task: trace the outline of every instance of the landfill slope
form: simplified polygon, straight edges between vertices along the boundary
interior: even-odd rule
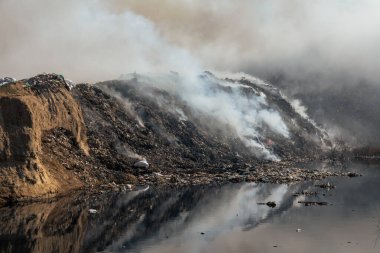
[[[282,161],[272,161],[259,156],[239,138],[233,135],[226,135],[222,125],[216,129],[205,123],[213,120],[210,116],[197,113],[184,101],[171,93],[153,86],[142,89],[137,81],[109,81],[93,85],[81,84],[74,86],[61,76],[53,74],[43,74],[28,79],[6,83],[0,86],[0,204],[21,200],[54,196],[67,193],[76,189],[87,189],[93,191],[134,189],[136,185],[170,185],[175,187],[200,184],[249,181],[272,182],[285,182],[322,178],[333,174],[325,172],[310,172],[297,168],[295,164],[306,159],[312,159],[320,154],[328,141],[322,132],[310,122],[298,115],[277,90],[260,86],[246,80],[238,80],[238,82],[266,94],[269,106],[280,112],[289,130],[289,137],[285,138],[264,127],[260,128],[260,141],[265,142],[265,148],[276,154]],[[255,95],[250,88],[245,91],[248,99]],[[136,167],[136,162],[149,165],[149,167]],[[217,85],[215,89],[227,89]]]

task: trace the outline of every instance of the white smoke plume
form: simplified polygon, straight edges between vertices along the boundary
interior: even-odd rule
[[[156,1],[152,0],[69,0],[65,1],[53,0],[0,0],[0,54],[1,58],[0,67],[1,74],[20,78],[43,72],[56,72],[64,74],[77,81],[97,81],[109,79],[124,73],[136,72],[166,72],[173,70],[181,73],[196,68],[235,72],[245,71],[251,74],[262,73],[284,72],[288,75],[299,78],[319,75],[324,78],[319,79],[318,87],[331,85],[332,76],[347,75],[347,80],[362,79],[375,81],[379,80],[380,51],[377,47],[380,43],[380,2],[376,0],[355,1],[351,0],[322,0],[318,1],[292,0],[285,1],[269,0],[265,1],[257,0],[220,0],[216,1],[190,0],[177,1],[169,0]]]
[[[267,127],[272,131],[286,138],[289,138],[289,131],[287,126],[277,111],[268,105],[265,94],[260,92],[254,91],[252,87],[242,85],[232,81],[221,79],[207,73],[202,75],[192,76],[188,75],[184,76],[175,73],[163,75],[141,75],[133,74],[122,76],[121,79],[137,81],[141,87],[148,86],[155,87],[163,89],[180,98],[191,108],[195,114],[205,115],[209,116],[208,120],[205,124],[209,126],[211,125],[213,129],[218,128],[218,124],[222,125],[224,129],[228,128],[231,132],[226,134],[234,136],[239,138],[258,156],[273,160],[279,159],[261,142],[266,138],[259,129]],[[247,95],[241,87],[251,89],[255,95]],[[229,87],[227,91],[217,86]],[[265,82],[255,79],[259,84]],[[178,117],[184,117],[183,112]],[[141,92],[147,92],[143,88]]]
[[[281,73],[290,81],[285,84],[294,88],[288,90],[291,96],[302,90],[327,89],[331,86],[355,85],[362,80],[379,87],[380,43],[380,2],[376,0],[355,1],[351,0],[290,0],[286,1],[272,0],[185,0],[181,1],[167,0],[83,0],[79,1],[41,0],[0,0],[0,76],[11,76],[18,79],[44,72],[54,72],[65,75],[76,82],[93,82],[112,79],[124,73],[167,73],[172,70],[187,76],[195,76],[206,69],[223,72],[244,72],[266,78]],[[380,123],[370,117],[354,130],[363,130],[363,124],[375,131]],[[258,112],[256,116],[273,125],[276,120],[273,113],[267,114]],[[314,117],[320,111],[324,119],[324,110],[314,109]],[[350,122],[353,120],[342,117],[339,122]],[[208,103],[199,98],[206,108],[212,108]],[[192,92],[193,81],[187,89]],[[367,109],[378,107],[363,105]],[[352,102],[362,102],[361,97]]]
[[[111,13],[105,6],[107,1],[99,0],[68,1],[50,0],[41,0],[37,1],[29,0],[20,1],[0,0],[0,32],[1,36],[0,45],[0,75],[11,76],[18,78],[28,77],[43,72],[53,72],[63,74],[76,81],[92,82],[113,79],[121,74],[133,71],[142,72],[161,72],[173,69],[180,72],[197,69],[202,66],[190,54],[187,50],[174,45],[161,36],[152,22],[142,16],[127,10],[119,14]]]

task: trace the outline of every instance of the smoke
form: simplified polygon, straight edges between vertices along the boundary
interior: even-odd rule
[[[380,3],[375,0],[354,1],[330,0],[311,1],[307,0],[294,0],[284,1],[272,0],[266,1],[254,0],[248,1],[244,0],[236,1],[227,0],[215,1],[190,0],[184,1],[160,1],[159,9],[153,0],[142,1],[134,0],[120,1],[114,0],[110,6],[113,11],[131,10],[144,16],[151,20],[165,37],[184,48],[188,49],[209,68],[230,71],[247,71],[252,74],[279,71],[299,77],[314,74],[320,74],[330,78],[334,76],[339,76],[343,73],[351,77],[371,79],[377,81],[380,77],[377,68],[380,62],[380,51],[377,46],[380,41],[379,19],[380,9]]]
[[[24,0],[22,4],[9,0],[0,0],[0,31],[3,38],[0,42],[1,70],[4,74],[17,77],[26,76],[45,71],[63,72],[77,81],[98,81],[113,78],[121,74],[134,71],[141,72],[164,71],[174,70],[181,73],[197,68],[234,72],[242,71],[262,75],[282,72],[298,80],[304,78],[309,79],[311,75],[322,75],[320,84],[331,85],[328,81],[333,77],[345,75],[349,79],[378,81],[380,73],[376,70],[380,63],[380,34],[379,25],[380,3],[375,0],[352,1],[332,0],[309,1],[299,0],[280,1],[274,0],[263,1],[255,0],[250,1],[242,0],[238,1],[226,0],[214,1],[190,0],[180,1],[162,0],[159,4],[153,0],[94,0],[74,1],[42,0],[38,1]]]
[[[141,93],[157,101],[157,104],[176,115],[181,119],[186,119],[188,118],[182,110],[173,104],[166,105],[165,98],[160,97],[155,94],[151,94],[148,87],[153,87],[165,90],[185,103],[192,111],[193,117],[200,119],[202,125],[206,126],[213,131],[224,131],[224,135],[232,137],[237,137],[258,156],[277,161],[278,157],[269,150],[263,143],[267,137],[263,129],[268,128],[272,133],[276,133],[284,138],[289,138],[290,134],[287,126],[278,111],[270,106],[266,100],[266,95],[249,86],[243,85],[228,79],[220,79],[210,73],[206,73],[194,76],[188,75],[180,75],[176,73],[156,75],[141,75],[135,74],[125,75],[120,78],[132,82],[137,82]],[[263,84],[263,81],[251,77],[251,79]]]
[[[124,73],[166,73],[173,70],[186,75],[196,75],[206,69],[224,72],[245,72],[280,85],[289,97],[298,99],[309,108],[310,115],[331,127],[338,126],[348,131],[339,131],[348,136],[370,129],[369,137],[362,134],[359,138],[372,140],[375,133],[380,144],[379,122],[368,112],[379,113],[371,108],[380,108],[380,103],[376,100],[369,106],[360,102],[372,94],[379,94],[380,38],[380,2],[376,0],[355,1],[351,0],[290,0],[286,1],[272,0],[210,0],[185,0],[181,1],[165,0],[158,2],[154,0],[104,0],[62,1],[56,0],[22,1],[0,0],[0,58],[0,75],[21,78],[44,72],[54,72],[63,74],[77,82],[92,82],[112,79]],[[347,112],[332,110],[344,104],[351,104],[353,109],[368,116],[353,117]],[[332,104],[344,89],[351,89],[341,104]],[[361,88],[363,83],[370,85],[368,91],[359,96],[354,93]],[[311,97],[324,97],[331,92],[333,86],[334,96],[318,101],[307,99]],[[349,125],[355,119],[355,128]],[[340,117],[334,117],[334,113],[339,113]]]
[[[197,60],[191,56],[187,50],[173,45],[160,35],[152,22],[145,18],[126,9],[120,14],[111,13],[104,5],[106,1],[96,0],[70,1],[46,0],[36,1],[26,0],[22,3],[8,0],[0,0],[0,32],[1,36],[0,45],[0,75],[12,76],[17,78],[26,77],[43,72],[54,72],[63,74],[77,81],[93,82],[108,79],[113,79],[121,74],[133,71],[142,72],[159,72],[174,69],[181,72],[197,69],[201,67]]]
[[[380,100],[376,99],[380,94],[380,73],[377,69],[380,65],[380,50],[378,46],[380,42],[380,2],[375,0],[354,1],[350,0],[291,0],[287,1],[269,0],[233,1],[229,0],[213,1],[192,0],[184,1],[160,1],[160,7],[158,12],[153,0],[143,1],[132,0],[122,1],[115,0],[109,5],[110,9],[116,12],[128,9],[140,14],[152,21],[165,38],[179,46],[187,49],[209,69],[232,72],[245,72],[267,80],[281,87],[288,97],[297,99],[308,108],[309,115],[319,123],[330,129],[330,134],[338,138],[342,138],[354,145],[380,145],[380,121],[377,116],[380,112]]]

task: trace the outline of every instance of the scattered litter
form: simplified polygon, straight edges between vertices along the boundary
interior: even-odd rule
[[[89,209],[89,213],[92,214],[96,214],[98,211],[95,209]]]

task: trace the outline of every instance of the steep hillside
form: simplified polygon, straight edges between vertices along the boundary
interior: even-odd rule
[[[0,197],[9,198],[35,197],[48,194],[60,192],[81,185],[77,177],[67,172],[62,167],[61,163],[54,160],[49,151],[43,152],[43,138],[51,131],[58,129],[65,129],[70,135],[83,154],[88,154],[88,147],[82,113],[78,104],[71,95],[68,87],[63,78],[57,75],[41,75],[30,79],[6,84],[0,87]]]
[[[124,190],[136,184],[152,185],[163,184],[177,186],[181,185],[231,181],[289,182],[335,175],[329,172],[314,173],[293,166],[298,162],[318,156],[328,144],[326,136],[309,120],[299,115],[279,91],[268,85],[259,84],[247,79],[218,79],[209,72],[199,76],[200,80],[207,80],[208,89],[214,97],[209,98],[214,102],[222,97],[234,105],[225,113],[216,107],[211,110],[200,107],[178,90],[161,86],[159,78],[156,83],[145,77],[135,75],[132,79],[109,81],[94,85],[80,84],[71,89],[71,84],[60,75],[46,74],[0,86],[0,202],[51,196],[79,188]]]

